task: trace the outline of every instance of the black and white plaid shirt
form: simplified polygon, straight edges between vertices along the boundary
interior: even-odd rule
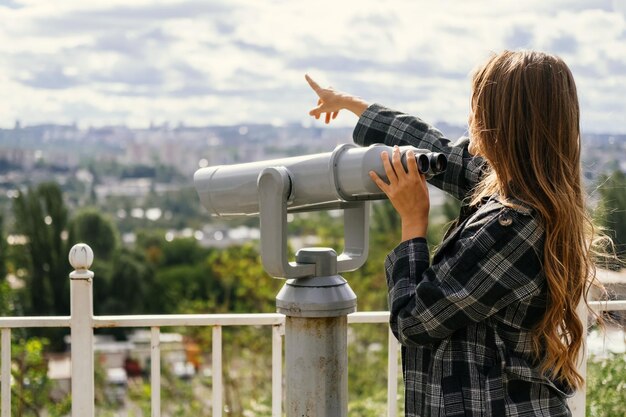
[[[403,242],[387,255],[385,266],[389,291],[390,327],[402,346],[402,361],[406,395],[405,404],[406,416],[570,416],[566,399],[573,391],[539,373],[531,342],[531,330],[545,311],[547,299],[545,276],[542,271],[544,229],[530,207],[506,208],[495,195],[476,207],[464,207],[455,227],[444,240],[430,263],[426,239],[416,238]],[[384,143],[388,145],[409,145],[443,153],[448,157],[447,171],[429,180],[432,184],[464,201],[483,173],[485,161],[468,153],[468,138],[463,138],[453,145],[436,129],[419,119],[373,104],[364,112],[354,130],[354,141],[361,145]]]

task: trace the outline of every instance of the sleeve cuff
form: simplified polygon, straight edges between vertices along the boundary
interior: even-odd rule
[[[397,246],[393,250],[397,257],[400,257],[409,255],[413,255],[416,261],[421,261],[425,260],[429,263],[429,255],[428,246],[426,238],[422,237],[416,237],[402,242]]]
[[[385,109],[385,107],[377,103],[373,103],[363,112],[358,121],[353,132],[353,140],[355,144],[362,146],[368,146],[375,142],[367,139],[367,134],[368,130],[372,125],[377,116],[381,110]]]
[[[422,237],[412,238],[401,243],[388,254],[385,261],[385,267],[389,288],[393,286],[396,280],[404,278],[412,282],[420,282],[422,273],[430,266],[430,258],[426,239]]]

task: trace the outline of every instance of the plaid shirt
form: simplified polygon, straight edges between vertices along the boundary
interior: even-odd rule
[[[531,330],[545,311],[547,298],[545,277],[541,267],[544,233],[541,223],[529,207],[505,207],[496,195],[474,207],[463,206],[456,226],[446,237],[430,263],[426,239],[416,238],[403,242],[388,254],[385,265],[389,293],[390,327],[401,344],[406,416],[570,416],[566,399],[573,391],[549,379],[539,372],[531,341]],[[364,112],[353,131],[356,144],[365,145],[382,142],[388,145],[409,145],[444,153],[448,158],[447,171],[429,180],[433,184],[464,201],[484,171],[485,161],[468,153],[468,138],[462,138],[454,145],[437,130],[418,118],[399,113],[374,104]]]

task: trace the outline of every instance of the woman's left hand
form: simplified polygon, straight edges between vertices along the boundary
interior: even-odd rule
[[[400,216],[402,221],[402,241],[418,237],[426,237],[428,222],[428,215],[430,206],[428,190],[425,176],[419,173],[414,152],[410,150],[407,153],[407,171],[401,163],[401,154],[399,148],[395,146],[390,163],[388,152],[384,151],[380,154],[389,183],[384,182],[373,170],[368,174],[381,190],[385,193]]]

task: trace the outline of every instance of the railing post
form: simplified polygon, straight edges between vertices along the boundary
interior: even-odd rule
[[[70,273],[71,301],[71,382],[72,406],[72,417],[93,417],[95,413],[94,376],[93,325],[93,306],[92,283],[94,273],[89,270],[93,261],[93,252],[87,244],[75,244],[70,251],[69,258],[70,263],[75,270]]]
[[[151,329],[151,370],[150,374],[151,384],[151,417],[161,417],[161,369],[160,338],[160,328],[153,326]]]
[[[397,417],[398,411],[398,400],[397,396],[398,388],[398,342],[390,328],[388,331],[388,373],[387,390],[388,394],[387,413],[387,417]]]
[[[2,397],[1,404],[1,417],[10,417],[11,411],[11,328],[3,328],[1,331],[1,372],[2,378],[0,392]]]
[[[222,326],[217,325],[213,326],[212,335],[212,386],[213,402],[212,406],[213,412],[212,417],[222,417],[223,407],[223,379],[222,356]]]
[[[288,280],[277,296],[276,301],[278,312],[286,315],[285,325],[286,417],[347,417],[348,393],[347,314],[356,311],[356,296],[344,279],[337,274],[337,256],[334,250],[326,248],[307,248],[299,251],[296,255],[296,262],[315,264],[315,277]]]
[[[272,326],[272,417],[282,417],[282,385],[283,381],[282,376],[282,353],[284,329],[284,324]]]

